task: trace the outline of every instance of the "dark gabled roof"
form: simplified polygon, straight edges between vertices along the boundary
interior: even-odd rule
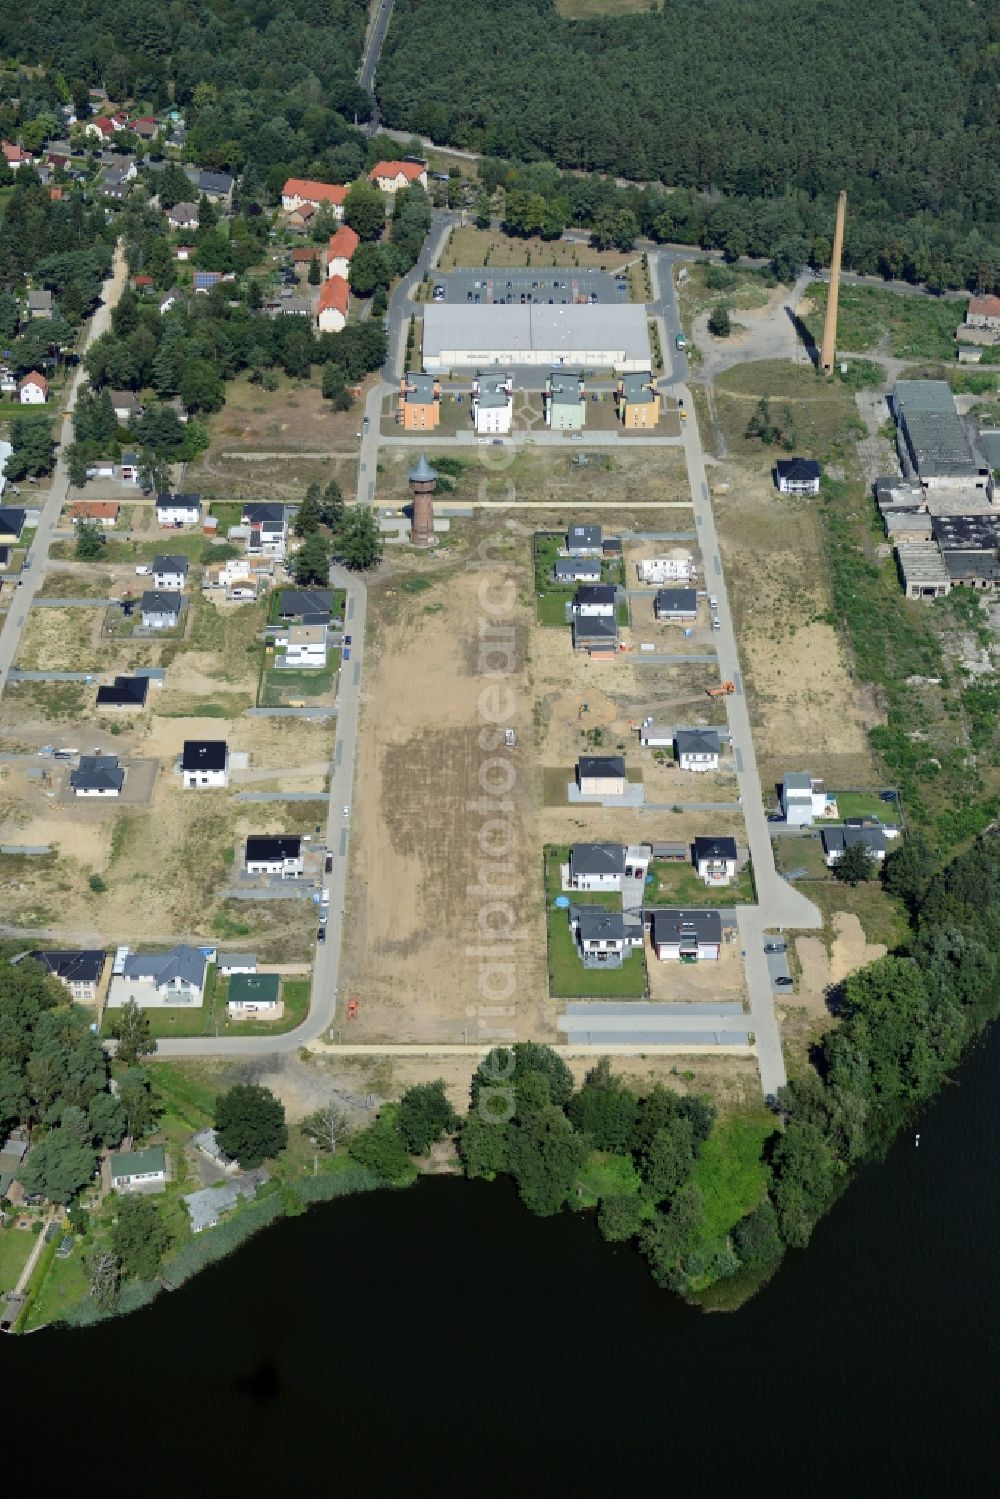
[[[657,612],[672,612],[697,613],[697,595],[694,589],[658,589],[655,596],[654,605]]]
[[[97,707],[108,706],[144,706],[149,688],[149,679],[145,677],[116,676],[113,685],[99,686],[97,696]]]
[[[578,643],[589,645],[616,645],[618,637],[618,627],[614,616],[604,615],[592,615],[588,616],[574,615],[572,625],[574,646]]]
[[[281,591],[279,602],[279,614],[281,618],[289,618],[306,613],[328,613],[332,610],[333,596],[333,589],[287,589]]]
[[[206,955],[198,949],[184,944],[179,944],[165,953],[131,953],[125,958],[124,973],[126,978],[145,978],[160,986],[179,978],[197,987],[203,985],[207,963]]]
[[[594,940],[615,941],[622,942],[625,936],[625,925],[623,912],[609,911],[602,906],[592,905],[572,907],[572,920],[578,929],[578,935],[581,943]]]
[[[143,592],[141,598],[140,607],[142,614],[150,614],[179,615],[182,602],[182,595],[175,591],[165,591],[150,590]]]
[[[604,843],[581,843],[572,846],[570,852],[570,869],[572,874],[601,874],[622,875],[625,865],[625,853],[623,845]]]
[[[203,170],[198,174],[197,185],[201,192],[215,192],[225,194],[231,190],[234,184],[234,180],[229,174]]]
[[[265,836],[251,835],[246,838],[246,862],[280,860],[299,857],[301,848],[301,837],[289,835],[281,836]]]
[[[153,561],[152,568],[154,574],[179,574],[186,577],[189,569],[189,562],[186,556],[162,554],[156,556]]]
[[[574,603],[577,607],[588,605],[607,605],[614,606],[615,596],[614,586],[607,584],[588,585],[584,584],[578,587],[575,594]]]
[[[101,976],[106,956],[105,950],[72,950],[32,951],[30,956],[48,969],[50,973],[66,981],[73,982],[96,982]]]
[[[797,457],[789,459],[776,461],[775,468],[778,477],[797,482],[809,482],[817,480],[821,477],[821,469],[818,461]]]
[[[886,846],[884,830],[880,827],[836,827],[822,829],[822,841],[826,851],[843,853],[846,849],[861,843],[873,852],[885,851]]]
[[[201,498],[200,493],[177,493],[166,492],[156,495],[156,508],[173,508],[177,507],[194,508],[200,508]]]
[[[184,740],[181,762],[182,771],[224,770],[227,762],[227,742],[223,740],[198,741]]]
[[[735,840],[731,837],[696,837],[694,841],[694,860],[696,864],[704,859],[737,860],[737,848]]]
[[[696,939],[700,943],[721,944],[721,913],[716,910],[684,910],[676,908],[660,908],[652,910],[652,940],[654,945]]]
[[[11,534],[19,538],[23,529],[25,521],[25,510],[17,507],[6,507],[0,507],[0,531]]]
[[[556,577],[564,576],[574,578],[582,569],[589,576],[600,579],[601,570],[601,562],[599,558],[581,558],[564,558],[556,559],[554,566],[554,572]]]
[[[255,502],[243,504],[242,517],[246,524],[259,525],[265,529],[283,529],[285,524],[285,507],[280,503]]]
[[[718,730],[710,728],[697,728],[695,729],[676,729],[674,736],[675,745],[678,756],[684,753],[707,754],[719,755],[720,743]]]
[[[624,756],[580,756],[578,763],[578,769],[580,778],[607,777],[618,777],[624,779],[626,774]]]
[[[73,790],[81,789],[88,790],[121,789],[124,779],[124,772],[119,766],[117,756],[93,755],[82,755],[77,768],[71,772],[70,785]]]

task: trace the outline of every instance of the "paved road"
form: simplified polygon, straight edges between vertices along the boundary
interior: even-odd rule
[[[379,127],[379,116],[378,105],[374,90],[374,78],[393,8],[393,0],[380,0],[379,9],[371,29],[366,49],[363,55],[358,77],[359,84],[370,96],[372,103],[372,115],[367,127],[368,133],[373,134],[377,132]]]
[[[87,373],[82,359],[74,373],[60,404],[65,413],[57,435],[59,444],[50,488],[42,506],[40,520],[30,551],[31,568],[22,576],[0,633],[0,696],[5,688],[18,648],[29,609],[40,589],[57,523],[68,493],[69,481],[65,453],[73,438],[72,414],[80,389],[87,384]],[[91,320],[81,348],[81,354],[111,326],[111,312],[121,295],[127,280],[127,267],[120,242],[115,251],[111,279],[104,285],[102,302]]]
[[[697,423],[689,390],[682,384],[676,390],[691,413],[682,433],[693,505],[699,529],[706,585],[717,597],[721,628],[716,634],[721,678],[734,680],[738,691],[725,699],[740,792],[758,896],[758,905],[738,908],[737,914],[758,1053],[763,1092],[772,1093],[786,1081],[779,1029],[774,1007],[774,993],[763,949],[764,933],[773,929],[792,928],[817,929],[823,924],[818,909],[776,873],[769,827],[764,809],[746,698],[743,691],[738,654]]]

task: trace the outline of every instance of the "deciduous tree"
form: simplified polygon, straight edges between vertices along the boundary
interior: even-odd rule
[[[268,1088],[255,1084],[237,1084],[217,1098],[215,1109],[215,1127],[218,1141],[224,1152],[246,1168],[258,1167],[265,1158],[275,1157],[286,1147],[288,1137],[284,1107]]]

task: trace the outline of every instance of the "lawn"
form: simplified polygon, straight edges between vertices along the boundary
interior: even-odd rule
[[[300,670],[286,669],[271,669],[262,674],[258,706],[271,707],[285,706],[293,700],[309,700],[330,697],[340,661],[340,651],[329,651],[327,660],[333,663],[325,669]]]
[[[236,1035],[267,1035],[283,1033],[296,1028],[306,1017],[309,1007],[311,980],[307,977],[297,978],[284,978],[281,990],[285,1013],[278,1022],[269,1022],[265,1020],[246,1021],[237,1023],[225,1018],[222,1028],[224,1033]],[[225,996],[220,994],[219,1005],[221,1015],[225,1002]]]
[[[545,851],[545,873],[546,897],[549,902],[561,894],[565,894],[574,904],[583,905],[590,904],[603,906],[611,911],[621,909],[621,894],[617,891],[585,891],[563,892],[561,885],[561,865],[569,860],[569,846],[548,846]]]
[[[765,1111],[749,1113],[731,1113],[718,1120],[696,1163],[691,1181],[701,1193],[705,1220],[705,1238],[710,1241],[725,1236],[738,1221],[756,1206],[767,1193],[767,1169],[761,1157],[764,1143],[775,1130],[774,1120]]]
[[[193,1037],[211,1034],[214,1029],[214,1008],[207,1003],[199,1006],[193,1006],[146,1009],[151,1033],[156,1038]],[[106,1009],[102,1019],[102,1036],[114,1035],[114,1028],[121,1014],[120,1007]]]
[[[197,1064],[180,1064],[148,1059],[144,1063],[144,1068],[150,1080],[152,1092],[160,1113],[159,1131],[169,1133],[170,1125],[183,1131],[185,1135],[206,1127],[213,1122],[215,1101],[219,1089],[204,1079]]]
[[[838,314],[838,350],[866,353],[883,345],[880,351],[898,358],[953,361],[955,356],[955,329],[964,319],[968,303],[965,299],[942,299],[923,294],[904,294],[884,288],[841,285]],[[827,284],[818,282],[810,288],[809,295],[816,307],[804,320],[817,343],[821,338],[827,298]]]
[[[543,240],[539,237],[515,238],[506,235],[499,229],[481,230],[470,226],[453,230],[438,262],[438,269],[446,271],[458,268],[571,267],[589,268],[600,267],[615,270],[638,258],[636,253],[626,254],[614,250],[598,251],[587,245],[559,240]]]
[[[550,989],[552,996],[561,998],[642,998],[646,991],[644,955],[641,949],[632,953],[620,968],[595,970],[584,968],[565,910],[552,909],[548,918]]]
[[[30,1232],[16,1229],[12,1227],[2,1227],[0,1231],[0,1291],[11,1291],[14,1287],[35,1243],[35,1236]]]
[[[853,887],[842,881],[828,879],[801,885],[803,891],[822,911],[828,931],[833,914],[841,912],[856,915],[868,942],[883,944],[890,952],[903,944],[911,934],[905,910],[900,903],[886,892],[877,878]]]
[[[72,1254],[64,1259],[55,1256],[43,1281],[33,1297],[24,1326],[26,1331],[57,1321],[71,1307],[77,1304],[88,1294],[88,1277],[80,1244],[75,1244]]]
[[[655,859],[649,868],[655,882],[649,889],[654,900],[682,907],[726,907],[751,903],[755,900],[752,877],[749,865],[742,870],[732,884],[717,888],[706,886],[690,864]]]
[[[641,1196],[643,1184],[630,1156],[601,1151],[593,1151],[586,1159],[576,1179],[576,1185],[581,1192],[576,1205],[583,1207],[596,1207],[601,1198],[613,1195],[632,1195]],[[655,1204],[645,1203],[643,1217],[652,1217],[655,1212]]]
[[[567,605],[571,603],[575,592],[575,585],[568,587],[559,587],[552,585],[548,591],[539,594],[537,598],[537,618],[541,625],[567,628],[568,624],[566,613]]]
[[[836,792],[837,805],[840,818],[874,817],[886,822],[895,824],[899,817],[898,803],[888,803],[881,800],[877,793],[843,792]]]

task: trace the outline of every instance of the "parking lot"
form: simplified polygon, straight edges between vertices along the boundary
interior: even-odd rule
[[[444,301],[521,304],[533,301],[555,304],[588,303],[626,303],[630,300],[627,277],[600,270],[570,269],[543,270],[529,267],[516,269],[471,269],[437,273],[434,287],[443,286],[445,291]]]

